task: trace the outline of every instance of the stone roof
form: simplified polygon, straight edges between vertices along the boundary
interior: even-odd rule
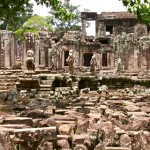
[[[134,14],[126,12],[102,12],[101,15],[100,13],[98,18],[101,19],[136,19],[137,18]]]

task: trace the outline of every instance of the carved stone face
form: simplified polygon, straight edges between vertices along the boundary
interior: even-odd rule
[[[73,50],[69,50],[69,56],[72,56],[73,54]]]
[[[33,57],[34,55],[34,51],[32,50],[28,50],[27,53],[27,57]]]

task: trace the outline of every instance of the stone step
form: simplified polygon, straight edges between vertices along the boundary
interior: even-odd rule
[[[3,119],[3,124],[24,124],[28,126],[32,126],[33,122],[32,118],[24,117],[20,117],[10,116],[12,117],[7,117]]]
[[[0,86],[13,86],[14,85],[13,81],[9,81],[11,82],[0,82]]]
[[[28,128],[30,127],[25,124],[2,124],[1,123],[0,128],[6,128],[17,129]]]
[[[105,147],[105,149],[103,150],[131,150],[131,148],[121,147]]]
[[[95,103],[89,102],[87,102],[83,105],[86,106],[95,106]]]
[[[40,84],[40,88],[51,88],[51,86],[49,85]]]
[[[129,117],[134,116],[150,116],[145,112],[141,112],[143,111],[139,112],[127,112],[127,114]]]
[[[39,88],[39,91],[50,91],[50,88]]]
[[[52,118],[55,120],[60,121],[76,121],[76,119],[77,118],[73,117],[67,115],[61,116],[63,115],[56,115]]]
[[[34,140],[34,141],[41,142],[41,138],[45,139],[45,138],[49,141],[56,141],[57,139],[57,133],[56,128],[55,126],[51,126],[51,127],[34,128],[16,129],[14,132],[14,136],[15,135],[12,142],[17,144],[18,143],[22,143],[22,141],[26,143],[27,142]]]
[[[67,109],[58,109],[60,110],[55,110],[55,113],[58,114],[64,115],[67,111]]]
[[[71,139],[71,136],[69,135],[57,135],[57,140],[62,140],[63,139],[67,140]]]
[[[10,128],[0,127],[0,132],[1,130],[0,134],[1,136],[1,134],[6,132],[10,134],[8,135],[14,135],[14,133],[16,129],[12,128]]]
[[[76,122],[74,121],[66,121],[60,120],[62,121],[58,120],[54,120],[57,122],[55,123],[62,124],[69,124],[76,125]]]

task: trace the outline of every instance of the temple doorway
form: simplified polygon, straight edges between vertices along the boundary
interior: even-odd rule
[[[107,57],[107,53],[103,53],[102,56],[102,66],[107,67],[108,66]]]
[[[44,48],[45,52],[45,67],[48,67],[48,48],[46,47]]]
[[[91,66],[90,65],[90,62],[93,55],[93,53],[85,53],[83,56],[83,65],[87,67]]]
[[[67,59],[69,55],[69,51],[64,51],[64,66],[68,66],[67,61],[66,63],[66,59]]]

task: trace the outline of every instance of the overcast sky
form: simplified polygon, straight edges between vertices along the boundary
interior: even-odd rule
[[[125,11],[127,10],[123,5],[121,1],[117,0],[70,0],[70,2],[74,5],[80,5],[79,9],[81,10],[79,11],[83,11],[85,7],[87,9],[88,9],[92,12],[97,12],[98,14],[105,11],[105,12],[108,11],[106,12],[110,11],[108,12],[112,11],[110,12],[119,11]],[[43,6],[38,6],[34,3],[35,4],[34,7],[34,13],[35,13],[42,16],[48,16],[48,13],[49,9]],[[91,25],[89,29],[87,29],[87,34],[90,35],[94,35],[95,23],[93,22],[91,22]]]

